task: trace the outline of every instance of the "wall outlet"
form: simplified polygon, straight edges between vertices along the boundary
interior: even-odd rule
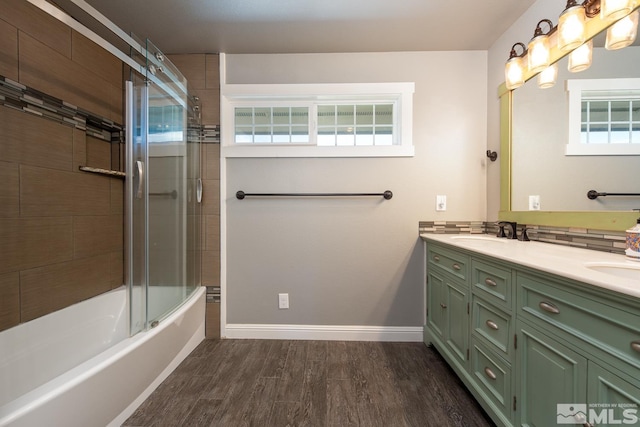
[[[538,195],[530,195],[529,198],[529,210],[540,210],[540,196]]]
[[[436,198],[436,211],[446,211],[446,195],[437,195]]]
[[[289,307],[289,294],[287,293],[279,293],[278,296],[278,308],[281,309],[288,309]]]

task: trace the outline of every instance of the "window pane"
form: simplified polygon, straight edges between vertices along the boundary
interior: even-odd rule
[[[357,127],[356,130],[355,144],[360,146],[365,145],[374,145],[373,127]]]
[[[630,119],[630,101],[612,101],[611,104],[611,121],[614,122],[623,122],[621,121],[628,122]]]
[[[291,123],[293,124],[308,125],[309,119],[308,107],[292,107],[291,110]]]
[[[376,127],[375,145],[393,145],[393,127]]]
[[[622,143],[626,144],[630,142],[630,129],[629,124],[611,124],[611,132],[610,143]]]
[[[373,125],[373,115],[374,105],[356,105],[356,125]]]
[[[355,144],[354,131],[354,127],[338,127],[337,132],[336,145],[341,146],[352,146]]]
[[[384,104],[382,105],[375,105],[375,124],[379,125],[383,124],[384,125],[389,125],[393,124],[393,104]]]
[[[253,108],[235,108],[235,122],[236,126],[249,125],[253,124]]]
[[[322,146],[336,146],[335,128],[320,128],[318,131],[317,145]]]
[[[273,142],[276,143],[289,143],[290,141],[290,130],[289,126],[274,126],[273,129]]]
[[[258,125],[267,125],[271,124],[271,108],[266,107],[268,108],[255,108],[254,112],[254,116],[255,124]]]
[[[335,106],[318,106],[318,126],[335,126],[336,123],[335,118]]]
[[[631,138],[632,138],[631,142],[635,144],[640,144],[640,124],[634,124],[632,127],[632,134]]]
[[[337,108],[337,125],[351,125],[355,124],[354,111],[354,105],[338,105]]]
[[[590,104],[590,122],[609,122],[609,101],[591,101]]]
[[[633,101],[632,112],[632,121],[640,121],[640,100],[635,100],[637,101]]]
[[[589,128],[589,144],[605,144],[609,142],[608,133],[608,125],[596,124],[592,124]]]
[[[235,133],[236,135],[235,142],[238,143],[253,143],[253,128],[251,127],[236,127]]]
[[[273,124],[289,124],[290,122],[290,109],[287,107],[276,107],[274,108],[273,109]]]
[[[267,126],[256,126],[255,129],[254,142],[257,143],[271,143],[271,127]]]
[[[582,123],[586,123],[588,120],[588,101],[583,101],[581,104],[581,121]]]

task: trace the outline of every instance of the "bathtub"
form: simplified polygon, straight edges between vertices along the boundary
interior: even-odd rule
[[[62,426],[97,427],[121,425],[152,392],[204,338],[205,300],[205,288],[201,287],[192,294],[188,300],[151,330],[128,337],[128,309],[126,289],[123,287],[7,330],[0,333],[0,426]]]

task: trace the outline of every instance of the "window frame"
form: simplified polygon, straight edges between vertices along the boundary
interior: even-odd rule
[[[413,157],[415,152],[412,140],[413,116],[413,94],[416,86],[412,81],[398,83],[349,83],[327,84],[231,84],[223,85],[221,89],[221,144],[225,157]],[[316,106],[331,104],[388,103],[394,102],[394,139],[395,145],[316,146],[315,136],[317,133]],[[261,105],[275,107],[301,105],[306,103],[310,105],[309,117],[310,125],[310,142],[302,144],[288,143],[280,144],[235,143],[235,108]]]
[[[621,78],[619,79],[571,79],[566,81],[566,89],[568,97],[568,112],[569,116],[568,127],[568,141],[565,154],[569,156],[608,155],[640,155],[640,144],[632,143],[604,143],[586,144],[582,142],[581,132],[582,118],[582,93],[586,92],[626,90],[640,90],[640,78]],[[613,96],[609,99],[604,97],[602,101],[609,100],[615,100]]]

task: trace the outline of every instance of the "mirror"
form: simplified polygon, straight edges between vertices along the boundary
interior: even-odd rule
[[[561,72],[555,87],[551,89],[538,89],[536,78],[514,91],[507,91],[504,84],[499,88],[501,116],[501,208],[498,219],[530,224],[563,227],[574,227],[605,230],[623,230],[635,221],[638,214],[629,209],[640,208],[640,199],[634,197],[616,198],[612,196],[590,200],[586,196],[586,192],[592,189],[602,192],[638,192],[637,173],[640,168],[640,156],[630,156],[625,159],[621,156],[565,156],[568,130],[566,122],[550,121],[549,117],[567,117],[565,101],[566,97],[564,81],[568,75],[573,78],[593,78],[606,72],[611,56],[620,57],[610,62],[621,61],[618,70],[614,65],[613,72],[625,72],[624,76],[640,77],[637,67],[640,47],[628,47],[618,51],[595,50],[593,64],[590,69],[594,76],[584,77],[589,70],[577,74]],[[587,23],[590,37],[606,30],[607,23],[594,19]],[[529,195],[540,195],[540,211],[529,211]],[[547,120],[542,123],[525,120],[528,114],[546,116]],[[516,138],[527,134],[533,135],[534,143],[525,141],[520,145]],[[623,169],[630,172],[634,179],[630,181],[621,174]],[[553,90],[562,94],[562,103],[553,98]],[[559,68],[566,70],[568,60],[560,59]],[[623,191],[621,185],[631,182],[632,191]],[[552,60],[557,60],[563,55],[556,50],[552,55]],[[572,170],[572,174],[558,173],[562,170]],[[524,120],[525,128],[516,128]],[[543,186],[550,190],[543,194]],[[530,91],[531,98],[525,98]]]
[[[629,210],[640,207],[640,198],[607,196],[591,200],[586,197],[589,190],[612,193],[640,193],[639,173],[640,169],[640,155],[576,155],[565,155],[569,138],[569,114],[567,80],[640,78],[640,46],[631,46],[617,51],[608,51],[603,48],[594,48],[593,63],[589,69],[579,73],[570,73],[567,69],[567,57],[559,61],[558,79],[554,87],[547,89],[538,89],[536,77],[512,93],[512,210],[521,211],[530,210],[529,196],[539,196],[539,206],[541,210],[554,211],[578,211]],[[632,106],[635,110],[633,119],[640,125],[640,101]]]

